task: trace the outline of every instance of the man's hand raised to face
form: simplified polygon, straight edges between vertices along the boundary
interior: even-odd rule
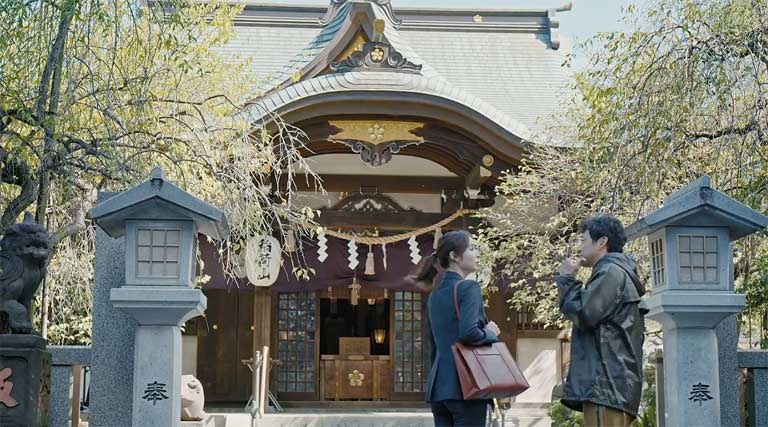
[[[562,276],[571,275],[575,275],[577,271],[582,267],[583,258],[573,257],[563,260],[559,268],[559,274]]]

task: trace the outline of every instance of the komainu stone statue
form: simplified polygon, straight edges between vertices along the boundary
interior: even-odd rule
[[[33,216],[29,213],[25,213],[25,217],[23,222],[10,227],[0,242],[0,333],[23,334],[32,333],[31,310],[31,304],[33,297],[46,273],[47,262],[50,253],[47,232],[44,227],[34,222]]]
[[[207,414],[204,411],[204,393],[202,385],[198,379],[191,375],[183,375],[181,383],[181,421],[196,421],[203,420]]]

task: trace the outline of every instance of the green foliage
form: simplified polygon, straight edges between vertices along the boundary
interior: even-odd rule
[[[641,409],[640,417],[636,419],[635,424],[636,427],[656,427],[656,406],[657,408],[656,401],[657,396],[656,389],[656,374],[655,365],[648,363],[644,369],[644,388],[642,396]]]
[[[535,146],[518,173],[508,175],[499,188],[506,201],[505,208],[485,213],[498,226],[484,231],[482,238],[493,250],[487,263],[505,266],[505,274],[516,279],[513,307],[533,307],[538,321],[547,324],[563,324],[556,305],[557,293],[550,279],[561,259],[577,253],[575,232],[580,221],[597,213],[613,214],[628,225],[660,206],[667,195],[706,173],[711,176],[716,188],[762,212],[768,211],[768,120],[768,31],[763,27],[768,18],[768,4],[746,0],[719,1],[658,0],[626,18],[640,29],[634,32],[601,34],[591,42],[592,60],[589,69],[576,74],[572,88],[574,97],[563,120],[555,123],[550,131],[566,142],[560,146]],[[764,234],[736,244],[737,287],[747,289],[750,307],[763,306],[767,273],[757,254],[766,254],[766,239]],[[627,249],[647,267],[645,242],[637,242]]]
[[[642,397],[640,411],[640,415],[633,423],[633,427],[656,427],[656,407],[655,366],[652,364],[646,364],[644,371],[644,380]],[[552,425],[558,427],[582,427],[584,424],[584,418],[581,412],[574,411],[566,407],[558,400],[551,405],[548,414],[552,421]]]
[[[86,316],[73,316],[65,321],[54,323],[48,330],[48,342],[52,345],[91,345],[92,316],[88,315]]]
[[[271,182],[287,176],[290,190],[294,168],[305,167],[300,155],[304,134],[275,119],[273,132],[254,132],[243,107],[259,94],[247,61],[223,54],[221,47],[233,38],[233,17],[243,9],[223,1],[168,0],[150,7],[133,0],[96,1],[74,0],[7,0],[0,3],[0,234],[25,211],[35,209],[37,221],[47,226],[54,249],[48,279],[49,299],[38,304],[50,318],[55,342],[88,341],[81,331],[90,315],[92,281],[93,231],[86,212],[95,204],[97,191],[121,191],[147,178],[154,164],[164,168],[168,179],[201,198],[224,209],[231,229],[230,240],[220,245],[227,273],[233,273],[232,248],[252,235],[272,232],[275,224],[281,232],[296,227],[302,232],[312,213],[299,209],[290,193],[285,198],[268,195]]]
[[[584,425],[583,414],[580,412],[574,411],[566,407],[559,401],[557,401],[551,405],[548,414],[552,421],[552,425],[558,427],[581,427]]]

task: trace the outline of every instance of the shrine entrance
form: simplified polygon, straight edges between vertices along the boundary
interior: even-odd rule
[[[390,291],[383,289],[363,289],[357,297],[346,286],[313,292],[278,293],[277,298],[277,357],[279,361],[274,385],[279,401],[325,400],[330,401],[423,401],[429,359],[424,312],[424,300],[420,292]]]
[[[389,356],[389,299],[378,299],[374,298],[364,299],[353,302],[349,299],[331,298],[320,298],[320,355],[340,355],[340,339],[346,337],[362,339],[370,339],[364,349],[360,350],[360,354],[368,354],[374,356]]]
[[[320,343],[320,369],[321,395],[324,400],[387,400],[391,383],[389,347],[388,343],[389,303],[388,299],[340,299],[332,297],[320,299],[321,338]]]

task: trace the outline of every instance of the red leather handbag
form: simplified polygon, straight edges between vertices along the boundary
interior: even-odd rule
[[[520,370],[506,345],[502,342],[478,346],[468,346],[458,342],[452,345],[452,349],[464,399],[469,400],[477,400],[497,398],[513,397],[527,390],[530,386]],[[458,281],[454,286],[454,300],[456,315],[460,320],[460,310],[458,302]]]

